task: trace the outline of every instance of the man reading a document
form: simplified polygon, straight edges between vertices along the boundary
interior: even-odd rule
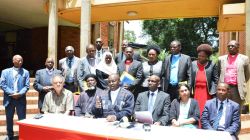
[[[162,91],[159,91],[158,88],[160,83],[160,79],[158,76],[154,75],[153,75],[149,77],[148,81],[148,85],[149,91],[144,91],[146,92],[139,93],[138,97],[136,101],[135,107],[135,111],[148,111],[153,114],[152,115],[153,121],[155,125],[166,125],[169,119],[170,103],[170,95]]]
[[[133,94],[129,91],[119,86],[120,80],[119,76],[116,74],[111,74],[108,79],[108,83],[109,89],[103,92],[98,96],[96,98],[95,106],[93,107],[92,112],[97,118],[104,118],[104,117],[108,120],[106,121],[112,122],[118,120],[119,120],[125,116],[126,117],[128,117],[132,115],[134,106],[134,98]]]

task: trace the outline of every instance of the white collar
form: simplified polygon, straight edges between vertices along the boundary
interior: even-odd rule
[[[154,93],[154,95],[157,95],[158,91],[158,90],[157,88],[154,92],[149,90],[150,95],[152,93]]]

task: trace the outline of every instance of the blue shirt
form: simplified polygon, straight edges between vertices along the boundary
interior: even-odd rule
[[[171,61],[170,74],[170,84],[173,85],[177,85],[178,83],[178,69],[180,57],[182,55],[178,54],[176,55],[172,55]]]

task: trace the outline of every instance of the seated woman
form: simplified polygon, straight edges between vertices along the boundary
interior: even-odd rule
[[[197,101],[191,98],[190,97],[190,90],[187,84],[180,84],[178,89],[179,91],[179,95],[180,99],[176,99],[172,101],[170,111],[170,120],[172,124],[172,126],[177,127],[178,127],[197,128],[200,116],[199,106],[198,105]]]
[[[98,80],[97,87],[98,87],[102,89],[106,89],[108,85],[107,78],[108,80],[109,75],[114,74],[118,73],[117,72],[117,66],[113,58],[111,53],[109,52],[105,52],[103,55],[103,56],[100,62],[97,66],[96,71],[96,75],[98,79],[97,82]]]

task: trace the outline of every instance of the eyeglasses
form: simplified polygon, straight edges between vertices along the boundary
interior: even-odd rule
[[[238,47],[235,45],[229,45],[226,47]]]

